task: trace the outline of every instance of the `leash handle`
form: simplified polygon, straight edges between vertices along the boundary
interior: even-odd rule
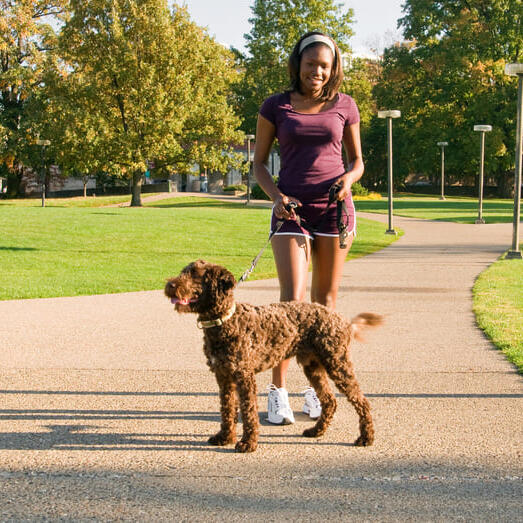
[[[339,241],[339,246],[342,250],[347,247],[347,241],[348,237],[347,226],[343,219],[343,211],[348,217],[348,211],[345,202],[338,200],[337,203],[337,226],[339,234],[338,233]]]

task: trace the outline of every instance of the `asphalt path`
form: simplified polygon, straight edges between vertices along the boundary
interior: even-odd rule
[[[351,347],[356,373],[371,405],[376,427],[376,443],[370,448],[353,447],[358,419],[349,404],[340,397],[338,411],[326,435],[315,441],[299,436],[311,423],[301,410],[306,382],[298,366],[292,364],[288,379],[291,404],[296,412],[296,424],[277,428],[265,422],[268,373],[258,375],[258,400],[261,424],[260,446],[254,454],[235,454],[233,447],[215,448],[205,442],[219,427],[217,387],[201,351],[201,334],[192,315],[177,315],[160,291],[97,296],[0,302],[2,356],[0,362],[0,520],[55,520],[284,521],[523,521],[523,379],[477,328],[472,310],[472,286],[476,277],[511,244],[511,224],[464,225],[396,217],[394,221],[406,234],[391,246],[375,254],[345,263],[337,310],[348,318],[364,310],[384,314],[387,323]],[[277,280],[249,281],[236,290],[237,300],[260,304],[278,301]],[[359,215],[383,221],[384,216]]]

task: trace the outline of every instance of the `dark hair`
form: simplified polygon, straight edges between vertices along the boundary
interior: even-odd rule
[[[343,80],[343,72],[341,56],[338,48],[335,42],[331,39],[335,49],[333,63],[330,77],[326,85],[324,86],[322,95],[319,99],[323,101],[332,100],[337,93]],[[302,94],[300,82],[300,72],[301,54],[299,50],[301,42],[306,38],[312,35],[319,35],[329,37],[329,36],[317,31],[313,31],[305,34],[300,38],[294,47],[288,61],[288,71],[290,78],[290,90],[298,92]],[[306,46],[304,50],[320,45],[327,45],[321,42],[314,42]]]

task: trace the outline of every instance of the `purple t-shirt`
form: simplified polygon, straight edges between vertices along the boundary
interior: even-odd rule
[[[276,136],[280,144],[281,162],[278,186],[283,193],[306,201],[325,196],[333,182],[345,172],[342,153],[343,149],[342,139],[345,126],[359,122],[359,112],[355,101],[348,95],[339,92],[334,105],[330,109],[314,114],[301,113],[294,110],[291,104],[290,91],[268,97],[260,107],[260,114],[276,127]]]

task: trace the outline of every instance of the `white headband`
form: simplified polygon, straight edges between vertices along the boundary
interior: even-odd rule
[[[299,47],[299,54],[301,54],[304,49],[308,46],[316,42],[320,42],[326,44],[331,50],[334,56],[336,54],[334,45],[331,39],[325,36],[321,35],[313,34],[303,39]]]

